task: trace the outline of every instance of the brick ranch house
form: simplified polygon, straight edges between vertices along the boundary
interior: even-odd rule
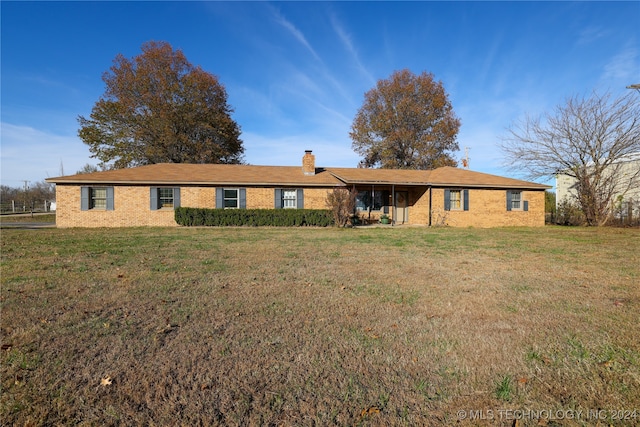
[[[364,221],[374,222],[383,214],[389,215],[393,224],[444,225],[467,227],[524,226],[544,226],[545,191],[549,186],[451,167],[444,167],[429,171],[380,169],[315,167],[315,157],[311,151],[305,151],[301,167],[202,164],[156,164],[132,168],[50,178],[45,181],[56,184],[57,213],[56,220],[58,227],[176,226],[173,209],[179,206],[201,208],[248,209],[326,209],[327,194],[337,188],[358,189],[357,212]]]

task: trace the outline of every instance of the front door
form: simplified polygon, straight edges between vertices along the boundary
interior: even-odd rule
[[[397,224],[403,224],[408,222],[408,192],[404,191],[395,192],[395,199],[396,215],[394,219]]]

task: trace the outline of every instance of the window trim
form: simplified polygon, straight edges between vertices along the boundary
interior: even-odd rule
[[[455,211],[462,211],[464,206],[463,205],[463,195],[462,190],[456,189],[452,189],[450,190],[449,191],[449,198],[450,210]],[[457,198],[454,199],[453,195],[457,195]],[[458,206],[454,206],[454,202],[456,205]]]
[[[282,209],[297,209],[297,190],[287,189],[282,189]]]
[[[224,188],[223,191],[223,205],[224,209],[239,209],[240,207],[240,192],[238,188]],[[235,193],[235,197],[227,197],[227,192],[234,191]],[[227,200],[231,201],[235,201],[235,206],[227,206]]]
[[[163,210],[174,210],[178,207],[180,207],[180,187],[166,187],[150,187],[150,210],[154,211]],[[172,206],[162,206],[161,203],[162,199],[161,196],[161,190],[165,190],[170,188],[173,192],[172,199]]]
[[[507,211],[528,211],[528,201],[524,199],[524,190],[507,190],[506,197],[506,205]],[[516,201],[520,203],[520,206],[516,208],[513,207],[515,201],[513,198],[514,193],[519,195],[519,199]]]
[[[458,188],[444,189],[444,211],[452,211],[456,212],[469,211],[469,202],[470,198],[468,189]],[[452,191],[460,193],[460,207],[452,208],[451,203],[451,193]]]
[[[169,208],[173,209],[175,204],[174,189],[169,187],[158,187],[158,203],[159,209]]]
[[[91,187],[89,191],[89,210],[106,210],[107,200],[107,191],[106,187]]]
[[[217,187],[216,190],[216,208],[221,209],[246,209],[246,188],[238,187]],[[225,207],[225,190],[236,190],[237,194],[238,206],[236,207]]]
[[[275,209],[304,209],[304,190],[301,188],[275,188],[274,191],[274,205]],[[285,207],[285,192],[295,192],[295,199],[287,199],[290,200],[295,200],[294,205],[295,206]]]
[[[110,211],[114,210],[114,186],[81,186],[81,205],[80,207],[81,211]],[[105,189],[105,207],[96,207],[95,204],[96,197],[94,195],[96,190],[101,190]]]

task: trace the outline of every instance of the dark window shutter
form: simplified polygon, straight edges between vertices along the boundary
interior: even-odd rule
[[[523,201],[523,209],[524,211],[528,211],[528,201]]]
[[[173,193],[174,199],[173,203],[174,205],[174,209],[178,207],[180,207],[180,187],[176,187],[175,189],[174,187],[174,195]]]
[[[215,207],[219,209],[223,209],[224,207],[224,189],[222,188],[216,188],[216,205]]]
[[[506,194],[506,207],[507,211],[511,211],[512,199],[512,195],[511,191],[507,191]]]
[[[282,199],[282,189],[276,188],[274,194],[275,192],[274,199],[274,205],[275,209],[281,209],[282,207],[283,202]]]
[[[81,187],[81,210],[84,211],[89,210],[89,204],[90,188],[88,187],[83,187],[85,186]]]
[[[450,209],[450,190],[446,189],[444,191],[444,209],[445,211],[449,211]]]
[[[158,210],[158,203],[159,205],[158,198],[158,191],[157,187],[150,187],[150,209],[153,210]]]
[[[114,210],[114,188],[112,187],[107,187],[106,190],[106,210]]]
[[[468,211],[469,209],[469,191],[470,190],[467,189],[463,190],[463,195],[464,211]]]
[[[245,188],[241,188],[240,190],[239,188],[239,204],[240,204],[239,208],[244,209],[246,209],[246,190]]]
[[[304,209],[304,198],[303,189],[297,189],[297,209]]]

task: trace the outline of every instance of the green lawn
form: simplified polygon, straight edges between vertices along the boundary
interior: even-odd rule
[[[6,425],[385,425],[512,425],[518,415],[520,425],[638,425],[640,421],[640,343],[637,336],[640,307],[640,229],[547,227],[543,228],[477,229],[389,227],[349,229],[269,228],[174,228],[2,230],[0,417]],[[571,410],[577,419],[551,420],[543,410],[567,415]],[[525,417],[517,410],[536,410]]]

